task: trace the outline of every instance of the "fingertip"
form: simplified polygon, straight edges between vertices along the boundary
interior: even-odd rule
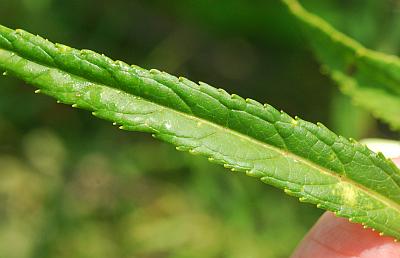
[[[394,158],[393,160],[396,165],[400,167],[400,157],[396,157],[398,158]]]
[[[336,217],[332,212],[325,212],[311,230],[304,238],[294,252],[291,258],[306,258],[310,257],[315,258],[344,258],[349,257],[372,258],[380,257],[385,258],[400,257],[400,244],[395,242],[393,238],[384,236],[380,236],[378,232],[373,231],[369,228],[365,229],[362,225],[349,222],[348,219]],[[400,167],[400,156],[392,159],[395,164]]]
[[[344,257],[360,257],[364,258],[381,257],[400,257],[400,244],[394,242],[394,238],[380,236],[378,232],[375,232],[370,229],[364,229],[362,225],[349,222],[348,219],[336,217],[332,212],[326,212],[318,221],[302,241],[292,256],[292,258],[302,258],[311,257],[315,258]]]

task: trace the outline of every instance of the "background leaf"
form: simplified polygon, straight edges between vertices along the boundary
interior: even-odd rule
[[[335,29],[325,21],[319,17],[307,11],[299,4],[297,0],[284,0],[291,12],[303,26],[307,33],[307,37],[311,43],[314,51],[323,66],[322,68],[324,72],[330,75],[332,79],[336,81],[343,93],[352,97],[354,102],[366,109],[375,116],[390,124],[393,129],[400,130],[400,60],[397,56],[380,53],[366,48],[354,40]]]

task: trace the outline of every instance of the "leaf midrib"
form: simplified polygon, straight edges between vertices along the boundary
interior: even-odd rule
[[[155,102],[141,96],[136,96],[170,111],[177,113],[189,119],[203,123],[218,130],[234,135],[251,143],[273,151],[283,156],[288,157],[316,170],[319,171],[326,176],[331,176],[336,178],[340,182],[346,182],[363,192],[371,198],[375,199],[387,206],[393,208],[400,214],[400,204],[373,190],[346,177],[330,171],[330,170],[293,153],[289,151],[283,150],[274,146],[251,137],[228,127],[225,127],[219,124],[214,123],[202,118],[194,116],[161,104]],[[71,72],[65,71],[57,67],[39,63],[29,58],[22,56],[15,52],[2,48],[0,48],[7,52],[13,53],[23,59],[25,59],[37,64],[51,69],[55,69],[86,81],[108,88],[115,89],[115,88],[101,83],[89,80],[86,78]],[[129,95],[135,95],[121,89],[118,89]],[[152,78],[148,78],[153,80]]]
[[[276,152],[283,156],[289,157],[293,160],[296,160],[310,167],[322,172],[323,174],[337,178],[341,182],[346,182],[358,188],[372,198],[377,200],[389,207],[395,208],[400,215],[400,204],[381,194],[368,188],[365,186],[360,184],[355,181],[348,178],[349,177],[341,176],[336,173],[331,173],[328,169],[323,167],[308,160],[289,151],[285,151],[274,146],[261,141],[236,131],[228,127],[225,127],[220,125],[201,118],[195,117],[185,113],[163,106],[167,109],[203,123],[206,123],[213,127],[215,127],[244,139],[250,142],[261,146],[265,148]],[[149,101],[157,105],[160,104]]]

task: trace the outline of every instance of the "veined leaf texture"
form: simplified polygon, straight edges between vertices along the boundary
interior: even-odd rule
[[[157,70],[148,70],[119,61],[114,61],[107,57],[88,50],[78,50],[59,44],[54,44],[42,38],[21,30],[14,30],[0,26],[0,68],[9,74],[17,77],[38,88],[36,92],[40,92],[53,97],[60,102],[91,111],[97,117],[111,121],[125,130],[152,133],[154,137],[173,144],[179,150],[201,155],[234,171],[240,171],[257,178],[266,183],[282,189],[288,194],[297,197],[301,201],[315,204],[319,207],[397,238],[400,238],[400,170],[380,153],[376,154],[363,145],[336,135],[321,124],[314,124],[297,118],[293,118],[267,104],[263,105],[251,99],[245,99],[203,83],[198,84],[184,78],[178,78]]]

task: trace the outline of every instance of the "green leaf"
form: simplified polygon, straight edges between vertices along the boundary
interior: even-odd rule
[[[204,83],[196,84],[184,78],[178,78],[156,70],[147,70],[118,61],[113,61],[106,57],[87,50],[78,50],[59,44],[53,44],[42,38],[20,30],[15,31],[0,26],[0,68],[30,84],[37,86],[41,92],[57,99],[61,102],[92,111],[94,115],[121,125],[121,129],[151,133],[157,138],[175,145],[178,150],[206,156],[211,161],[221,164],[234,171],[240,171],[284,190],[288,194],[298,197],[301,201],[315,204],[319,207],[368,226],[395,237],[400,238],[400,170],[381,154],[374,153],[363,145],[336,135],[321,124],[313,124],[278,111],[269,105],[263,105],[253,100],[229,94],[223,90],[214,88]]]
[[[387,123],[395,130],[400,130],[400,59],[396,56],[389,55],[368,49],[349,37],[338,31],[325,21],[319,17],[307,11],[301,6],[297,0],[282,0],[288,7],[290,11],[306,31],[307,37],[310,42],[317,57],[323,65],[323,70],[327,72],[338,85],[343,93],[352,97],[353,101],[370,112],[376,117]]]

